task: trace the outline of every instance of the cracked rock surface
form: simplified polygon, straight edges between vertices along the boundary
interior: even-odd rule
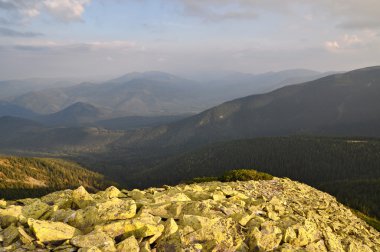
[[[38,199],[26,199],[4,202],[0,206],[0,251],[58,251],[62,252],[77,251],[139,251],[143,252],[156,251],[280,251],[348,251],[352,252],[369,251],[380,251],[380,233],[355,216],[349,209],[336,201],[334,197],[303,184],[286,179],[274,178],[273,180],[237,182],[214,182],[141,190],[122,190],[112,187],[95,194],[90,194],[82,187],[77,189],[55,192]]]

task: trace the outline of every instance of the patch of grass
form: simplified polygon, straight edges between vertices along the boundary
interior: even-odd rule
[[[236,169],[238,170],[233,170],[225,172],[222,177],[218,179],[223,182],[238,181],[260,180],[269,180],[273,179],[273,176],[267,173],[259,172],[255,170],[247,169]]]
[[[226,182],[239,181],[260,180],[269,180],[273,179],[273,176],[269,174],[261,172],[251,169],[235,169],[237,170],[233,170],[225,172],[222,176],[218,177],[198,177],[194,178],[187,183],[198,183],[216,181]]]

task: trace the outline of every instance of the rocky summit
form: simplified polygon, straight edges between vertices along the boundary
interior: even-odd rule
[[[288,251],[349,251],[353,252],[368,251],[380,251],[380,233],[355,216],[349,209],[336,201],[334,197],[303,184],[286,179],[276,178],[264,181],[230,182],[212,182],[142,190],[122,190],[112,187],[95,194],[89,194],[82,186],[75,190],[58,191],[37,199],[26,199],[15,201],[0,201],[0,251],[58,251],[62,252],[77,251],[125,251],[129,252],[168,251]]]

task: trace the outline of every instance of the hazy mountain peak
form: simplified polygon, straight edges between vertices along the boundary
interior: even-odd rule
[[[180,77],[173,75],[169,73],[158,71],[149,71],[145,72],[134,72],[128,73],[120,77],[114,79],[109,82],[128,82],[134,80],[139,80],[143,79],[147,80],[166,81],[181,79]]]

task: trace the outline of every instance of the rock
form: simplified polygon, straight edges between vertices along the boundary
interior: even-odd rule
[[[106,251],[113,251],[115,250],[114,241],[113,239],[103,232],[94,232],[84,235],[80,235],[76,236],[70,240],[70,243],[75,246],[81,248],[88,248],[95,247],[101,250]]]
[[[7,202],[5,200],[1,199],[0,200],[0,208],[6,208],[7,204]]]
[[[323,240],[319,240],[319,241],[312,243],[308,244],[305,249],[308,252],[326,252],[328,251]],[[362,250],[355,250],[357,251],[361,251],[365,252]]]
[[[128,191],[128,196],[135,200],[140,200],[145,198],[146,194],[144,191],[141,191],[137,189],[135,189],[133,190],[129,192]]]
[[[158,216],[164,218],[171,218],[178,219],[180,215],[182,210],[183,204],[178,202],[175,202],[171,203],[164,203],[151,205],[148,212],[155,216]]]
[[[59,209],[51,214],[50,219],[51,221],[60,222],[66,223],[71,222],[74,220],[76,213],[76,211],[71,209]]]
[[[113,186],[111,186],[106,189],[102,195],[102,197],[109,199],[121,197],[125,197],[126,195],[121,192],[120,190]]]
[[[214,191],[216,192],[212,193],[212,196],[213,200],[218,201],[224,200],[226,198],[223,192],[219,191]]]
[[[140,252],[151,252],[151,247],[149,243],[147,242],[142,242],[140,245]]]
[[[19,237],[22,243],[25,244],[31,244],[34,240],[34,238],[29,235],[24,229],[22,226],[20,226],[16,229],[18,229]]]
[[[73,202],[78,208],[83,209],[90,205],[94,204],[94,200],[92,196],[89,194],[83,186],[80,186],[80,187],[73,191],[72,192],[72,200]]]
[[[73,227],[63,223],[59,222],[44,221],[31,219],[28,219],[28,224],[31,229],[37,238],[40,242],[48,242],[68,240],[72,238],[77,235],[81,234],[81,232],[77,229]]]
[[[324,231],[323,234],[325,242],[329,251],[339,252],[344,251],[343,247],[340,241],[336,236],[335,234],[328,230],[326,231]]]
[[[3,246],[6,247],[10,245],[17,239],[18,239],[19,235],[19,234],[18,230],[16,226],[12,224],[13,225],[11,225],[1,232],[2,237],[3,241]]]
[[[157,203],[175,202],[190,201],[192,200],[185,194],[181,192],[172,192],[167,194],[165,193],[161,193],[154,197],[154,202]]]
[[[89,248],[81,248],[77,251],[80,252],[101,252],[103,251],[96,247],[91,247]]]
[[[64,190],[66,191],[62,191],[54,192],[50,194],[46,195],[41,198],[41,201],[48,204],[49,205],[54,205],[58,206],[59,209],[66,209],[71,207],[72,203],[72,190]]]
[[[135,237],[134,236],[130,236],[130,237],[117,244],[116,248],[118,252],[139,252],[140,250],[139,244]]]
[[[135,201],[128,199],[123,200],[116,198],[109,199],[110,200],[87,207],[88,208],[78,210],[75,215],[74,220],[70,224],[78,228],[83,230],[87,230],[93,226],[97,224],[104,223],[108,221],[128,219],[134,217],[136,213],[136,206]]]
[[[0,226],[3,228],[7,227],[12,224],[18,222],[20,217],[22,214],[22,206],[18,206],[12,205],[4,209],[0,209]]]
[[[178,226],[174,219],[173,218],[169,218],[165,223],[164,228],[164,236],[169,236],[173,234],[178,231]]]
[[[280,229],[271,222],[266,222],[261,225],[261,230],[257,229],[259,228],[255,228],[249,232],[249,246],[250,250],[255,251],[271,251],[278,247],[279,246],[282,239],[282,233]]]
[[[38,219],[47,212],[50,208],[51,207],[47,204],[38,199],[32,203],[23,207],[22,210],[22,214],[25,218],[29,218]]]

